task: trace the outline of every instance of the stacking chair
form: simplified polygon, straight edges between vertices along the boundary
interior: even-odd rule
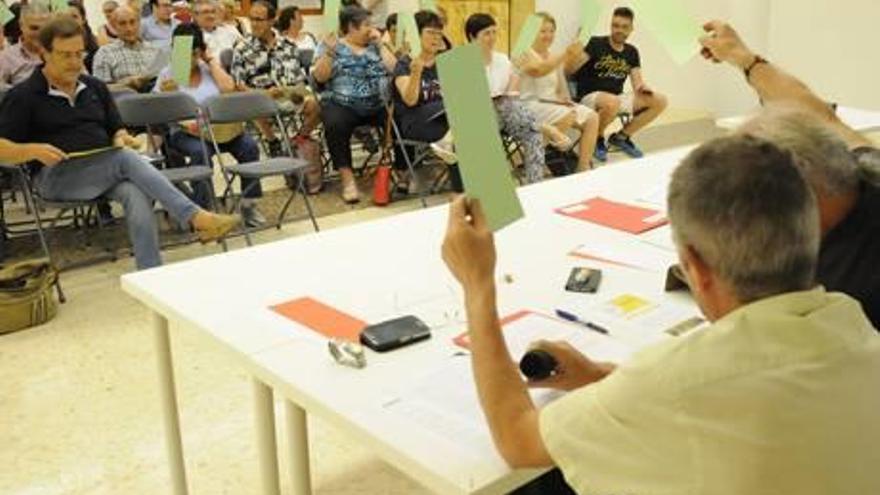
[[[227,190],[223,195],[231,194],[231,184],[234,177],[256,179],[253,184],[263,178],[277,176],[297,176],[298,187],[290,190],[289,196],[278,216],[276,228],[280,229],[285,215],[296,195],[298,189],[304,200],[305,206],[315,232],[319,229],[305,186],[305,172],[310,167],[307,161],[294,157],[290,144],[290,136],[280,114],[277,104],[268,96],[261,92],[245,92],[219,95],[208,100],[205,104],[206,117],[205,124],[213,146],[218,157],[221,152],[211,126],[215,124],[245,122],[261,119],[271,120],[280,129],[282,142],[287,156],[270,158],[261,161],[223,166],[224,171],[228,173]],[[234,210],[240,212],[241,198],[247,190],[243,190],[234,204]],[[247,245],[252,245],[250,230],[246,225],[244,229]]]
[[[433,156],[430,146],[431,143],[410,139],[404,138],[393,114],[393,104],[387,106],[388,117],[390,120],[390,125],[394,140],[398,145],[395,149],[395,153],[401,153],[409,171],[411,179],[409,180],[415,181],[416,177],[415,172],[416,166],[423,163],[428,157]],[[423,208],[427,208],[426,196],[430,193],[432,188],[427,188],[422,185],[419,189],[419,198]],[[411,157],[407,149],[409,146],[414,152]]]
[[[212,187],[210,208],[217,212],[216,195],[213,190],[213,170],[209,165],[171,168],[166,154],[158,154],[152,136],[163,134],[157,130],[184,120],[196,120],[202,125],[204,121],[202,110],[193,98],[181,92],[138,94],[127,96],[116,101],[122,120],[127,127],[145,128],[150,139],[151,155],[148,157],[153,164],[161,167],[162,174],[173,184],[182,187],[191,182],[207,181]],[[205,163],[210,165],[206,141],[201,136],[201,141]],[[225,241],[221,241],[224,252],[227,248]]]

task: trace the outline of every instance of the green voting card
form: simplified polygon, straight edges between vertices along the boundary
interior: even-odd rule
[[[683,64],[700,51],[699,38],[705,34],[701,26],[688,11],[680,0],[632,0],[637,16],[645,20],[644,22],[665,48],[676,63]]]
[[[54,12],[61,12],[66,11],[69,7],[67,0],[51,0],[50,9]]]
[[[421,9],[425,10],[429,10],[434,12],[438,12],[438,7],[436,1],[437,0],[421,0],[420,5]]]
[[[15,18],[14,14],[4,2],[0,1],[0,25],[4,26]]]
[[[489,93],[489,89],[481,54],[477,46],[469,44],[454,49],[440,56],[437,63],[444,95],[444,102],[453,136],[465,190],[469,197],[479,199],[492,231],[497,231],[522,217],[524,213],[516,191],[516,187],[499,134],[497,117]]]
[[[532,14],[524,23],[521,29],[511,54],[511,58],[515,60],[527,51],[533,44],[543,24],[543,19],[536,14]]]
[[[323,7],[323,19],[324,27],[327,33],[338,33],[339,29],[339,22],[340,0],[324,0]]]
[[[397,33],[397,42],[400,47],[405,43],[409,46],[409,53],[411,58],[416,58],[421,54],[422,48],[417,26],[413,13],[409,12],[401,12],[398,14]]]
[[[192,66],[192,54],[193,36],[174,36],[173,41],[171,59],[171,65],[172,77],[180,89],[189,86],[191,68]]]
[[[580,27],[579,40],[584,45],[588,42],[593,33],[601,13],[601,7],[597,0],[582,0],[581,25]]]

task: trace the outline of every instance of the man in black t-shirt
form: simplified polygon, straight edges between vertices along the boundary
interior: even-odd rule
[[[595,154],[596,159],[603,162],[607,160],[608,146],[605,141],[604,132],[608,125],[615,120],[620,112],[632,114],[633,118],[622,130],[609,137],[609,144],[617,147],[635,159],[644,155],[630,138],[658,117],[668,105],[666,97],[650,89],[643,81],[639,52],[633,45],[626,43],[633,30],[634,14],[630,8],[620,7],[613,12],[611,36],[591,38],[580,58],[565,62],[565,73],[577,82],[577,99],[598,112],[600,117],[599,134]],[[624,93],[624,84],[629,77],[634,93]]]

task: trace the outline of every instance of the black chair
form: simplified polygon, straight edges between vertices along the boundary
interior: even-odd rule
[[[290,189],[290,194],[278,216],[276,228],[280,229],[286,212],[294,199],[298,188],[303,197],[306,209],[315,232],[320,231],[305,187],[305,173],[310,165],[307,161],[294,157],[290,144],[290,137],[275,101],[262,92],[244,92],[219,95],[208,100],[205,104],[207,129],[217,156],[221,152],[211,127],[212,124],[247,122],[259,119],[271,119],[280,131],[284,150],[287,156],[269,158],[261,161],[224,166],[223,169],[234,177],[254,179],[252,186],[257,184],[260,179],[273,176],[298,177],[298,187]],[[244,229],[247,245],[252,245],[249,228],[245,225]],[[240,212],[241,198],[248,189],[244,189],[235,204],[234,209]],[[231,179],[223,196],[231,193]]]

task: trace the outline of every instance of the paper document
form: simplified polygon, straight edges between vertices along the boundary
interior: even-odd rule
[[[340,0],[323,0],[323,22],[326,33],[339,33],[339,22]]]
[[[582,9],[580,30],[578,39],[583,45],[587,44],[593,32],[601,14],[601,6],[597,0],[581,0]]]
[[[469,44],[454,49],[438,57],[438,67],[444,94],[444,101],[455,144],[465,190],[470,197],[479,199],[491,230],[498,231],[524,215],[499,134],[497,119],[489,94],[489,89],[481,54],[477,45]]]
[[[192,67],[192,56],[193,36],[174,36],[171,57],[171,66],[172,78],[177,84],[179,88],[184,88],[189,86],[190,74]]]
[[[304,297],[269,307],[276,313],[330,338],[339,338],[358,343],[361,331],[367,326],[365,322],[314,299],[308,297]]]
[[[82,158],[95,155],[101,153],[112,150],[117,149],[117,147],[113,146],[103,147],[94,149],[68,153],[67,154],[68,159],[75,159]]]
[[[422,51],[421,40],[415,20],[414,16],[412,12],[400,12],[398,15],[397,34],[396,39],[399,46],[408,45],[409,49],[409,54],[412,60],[419,57]]]
[[[676,263],[678,259],[676,252],[658,248],[641,241],[634,237],[630,239],[621,239],[611,242],[596,237],[588,243],[579,246],[569,253],[571,256],[590,260],[599,261],[640,270],[658,272],[665,272],[669,266]]]
[[[603,226],[630,233],[637,234],[659,227],[668,223],[665,213],[659,211],[612,201],[599,197],[595,197],[584,201],[563,207],[556,210],[557,213]]]
[[[478,457],[480,452],[495,453],[488,427],[480,405],[473,377],[470,356],[454,356],[447,362],[415,379],[398,393],[383,399],[383,407],[403,421],[416,425],[443,438],[468,447]],[[555,318],[530,312],[521,312],[518,317],[504,325],[504,336],[513,358],[518,361],[533,342],[540,340],[567,340],[577,349],[590,357],[600,361],[621,362],[627,359],[633,352],[632,348],[611,338]],[[529,392],[537,407],[542,407],[565,394],[555,391],[534,389]]]
[[[14,19],[15,15],[4,2],[0,1],[0,25],[4,26]]]
[[[675,62],[682,65],[701,51],[701,47],[698,40],[705,34],[701,26],[688,11],[680,0],[632,0],[632,6],[639,17],[644,20],[643,22],[665,48]]]
[[[633,347],[640,348],[667,338],[681,336],[703,325],[705,322],[697,307],[693,305],[654,299],[639,294],[623,293],[615,296],[586,309],[592,320],[608,329],[612,337]]]
[[[543,24],[543,19],[536,14],[531,14],[526,20],[521,28],[511,54],[513,60],[517,59],[531,48]]]

